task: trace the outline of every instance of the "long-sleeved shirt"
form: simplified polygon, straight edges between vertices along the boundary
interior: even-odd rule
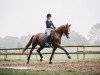
[[[56,28],[53,23],[52,21],[48,21],[47,19],[46,24],[46,28],[50,28],[55,29]]]

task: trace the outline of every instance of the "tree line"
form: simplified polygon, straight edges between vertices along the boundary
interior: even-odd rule
[[[89,32],[88,38],[90,39],[88,39],[82,35],[81,36],[78,32],[74,31],[71,31],[69,36],[71,37],[68,39],[64,36],[62,38],[62,45],[67,45],[65,46],[72,45],[100,45],[100,23],[94,25],[93,26]],[[24,36],[20,37],[21,38],[11,36],[7,36],[3,38],[0,38],[0,48],[18,48],[25,47],[32,35],[28,35]]]

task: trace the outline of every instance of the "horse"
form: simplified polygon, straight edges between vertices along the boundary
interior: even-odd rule
[[[66,25],[62,25],[60,26],[56,29],[55,30],[53,35],[53,39],[52,48],[53,48],[52,53],[49,60],[49,64],[52,64],[52,58],[54,54],[54,52],[55,52],[57,48],[59,48],[64,51],[68,58],[71,59],[71,57],[67,51],[66,50],[66,49],[61,46],[61,38],[64,33],[66,37],[69,38],[70,27],[71,25],[72,24],[68,25],[68,22]],[[43,57],[41,53],[41,50],[45,48],[46,47],[45,44],[46,42],[44,38],[46,34],[44,33],[39,33],[34,35],[33,35],[24,49],[23,48],[22,54],[25,52],[28,47],[32,44],[32,47],[29,53],[29,55],[27,59],[27,64],[29,64],[29,62],[32,52],[35,48],[38,44],[40,46],[38,50],[37,48],[37,53],[38,53],[40,57],[40,61],[42,61]]]

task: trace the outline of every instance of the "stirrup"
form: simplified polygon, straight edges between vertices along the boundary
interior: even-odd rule
[[[53,48],[52,44],[46,43],[45,44],[46,47],[50,47]]]
[[[48,47],[50,46],[49,43],[45,43],[45,46]]]

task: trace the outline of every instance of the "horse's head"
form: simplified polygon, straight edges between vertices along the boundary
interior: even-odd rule
[[[68,39],[69,37],[70,28],[71,24],[69,25],[68,26],[68,22],[65,26],[64,24],[63,30],[62,30],[64,34],[65,34]]]
[[[60,33],[60,35],[61,37],[64,33],[68,39],[69,37],[69,33],[71,24],[69,25],[68,26],[68,22],[66,25],[63,25],[59,27],[55,30],[56,32]]]

